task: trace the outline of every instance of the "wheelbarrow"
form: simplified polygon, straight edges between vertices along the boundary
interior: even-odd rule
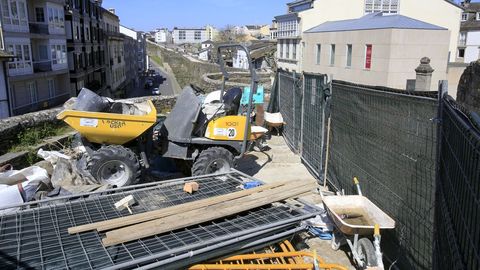
[[[375,267],[378,269],[383,269],[383,265],[382,254],[380,248],[380,241],[381,239],[380,230],[395,229],[395,221],[367,198],[362,195],[359,184],[357,179],[354,179],[359,195],[345,196],[346,195],[325,196],[322,194],[324,204],[328,214],[332,220],[335,226],[331,243],[332,249],[337,250],[347,243],[352,253],[353,259],[359,268],[364,269],[371,267]],[[371,236],[373,236],[374,242],[371,241]]]

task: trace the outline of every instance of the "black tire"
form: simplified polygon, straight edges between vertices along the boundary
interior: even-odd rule
[[[234,167],[234,158],[232,153],[228,150],[222,147],[212,147],[205,150],[203,150],[195,161],[192,167],[192,175],[197,176],[209,174],[225,172],[230,171],[230,169]]]
[[[136,183],[140,180],[141,174],[141,168],[139,160],[136,154],[131,150],[122,146],[114,145],[102,146],[99,150],[94,152],[90,157],[87,167],[94,178],[101,184],[108,184],[119,187],[131,185]]]
[[[375,250],[371,241],[367,238],[362,238],[358,240],[357,245],[357,253],[359,256],[361,260],[363,260],[364,264],[364,268],[369,267],[376,267],[378,264],[375,252]]]

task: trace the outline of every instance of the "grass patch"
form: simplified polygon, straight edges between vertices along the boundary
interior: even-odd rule
[[[52,137],[59,136],[67,133],[73,131],[70,127],[63,124],[59,125],[45,123],[43,125],[36,127],[28,128],[21,132],[17,135],[17,139],[10,148],[7,152],[16,152],[36,150],[35,146],[42,143],[46,139]]]

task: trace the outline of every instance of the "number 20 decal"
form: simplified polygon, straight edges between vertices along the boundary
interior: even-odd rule
[[[229,128],[227,131],[228,138],[235,138],[236,136],[236,129],[234,128]]]

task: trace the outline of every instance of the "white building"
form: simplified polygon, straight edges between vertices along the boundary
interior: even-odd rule
[[[198,44],[208,40],[207,30],[204,28],[179,28],[175,27],[173,31],[173,43],[176,44],[184,44],[188,43],[193,44]]]
[[[462,7],[448,0],[298,0],[287,4],[288,9],[287,14],[275,17],[278,24],[278,64],[279,68],[297,72],[302,71],[302,62],[304,51],[303,32],[327,21],[335,21],[359,18],[366,14],[377,12],[383,12],[386,14],[400,14],[418,20],[445,28],[450,31],[449,60],[453,62],[456,58],[455,53],[457,49],[458,35],[460,28],[459,22],[462,12]],[[290,55],[290,58],[285,58],[281,55]]]
[[[462,16],[460,32],[458,44],[458,48],[456,56],[458,62],[469,63],[480,59],[480,3],[463,3],[465,10]]]
[[[157,43],[169,43],[171,42],[171,38],[172,36],[169,30],[165,28],[161,29],[159,29],[156,31],[154,36],[156,44]]]

